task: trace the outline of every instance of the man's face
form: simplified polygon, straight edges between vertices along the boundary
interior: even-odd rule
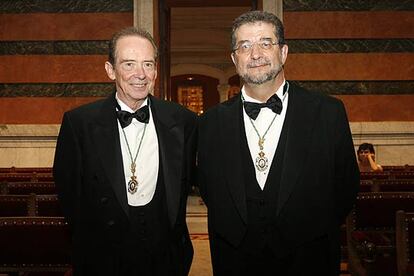
[[[279,42],[276,37],[273,25],[269,23],[261,22],[257,22],[253,23],[248,23],[241,26],[235,31],[236,43],[236,48],[245,45],[252,45],[249,51],[245,52],[241,51],[240,48],[231,55],[232,59],[238,73],[243,79],[245,83],[249,84],[260,85],[276,78],[276,77],[282,69],[287,57],[288,48],[287,45],[271,45],[268,49],[264,49],[260,46],[267,45],[262,43],[269,42],[273,44]]]
[[[121,38],[116,42],[115,59],[115,64],[113,65],[108,62],[105,63],[105,68],[110,79],[115,80],[118,97],[131,108],[134,109],[138,108],[146,97],[153,91],[157,75],[155,57],[155,50],[150,41],[142,37],[130,35]]]

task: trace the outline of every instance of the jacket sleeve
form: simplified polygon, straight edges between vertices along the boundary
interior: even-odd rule
[[[57,142],[54,161],[53,170],[54,181],[56,186],[61,207],[64,214],[69,223],[73,226],[75,221],[74,220],[77,204],[80,202],[79,197],[81,178],[81,152],[79,142],[68,113],[65,113],[62,122]]]
[[[357,192],[358,194],[360,176],[355,154],[352,137],[345,109],[343,103],[341,102],[338,110],[335,128],[335,158],[334,171],[336,212],[340,223],[341,224],[355,203]]]
[[[196,175],[196,151],[197,129],[197,116],[192,112],[187,121],[185,128],[185,158],[186,156],[185,163],[185,173],[187,184],[186,182],[188,188],[191,188],[191,186],[196,186],[195,173]]]

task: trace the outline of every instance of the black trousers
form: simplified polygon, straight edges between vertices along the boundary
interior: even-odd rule
[[[336,276],[340,274],[339,260],[335,257],[331,256],[329,248],[328,239],[323,237],[304,244],[294,250],[281,258],[276,258],[274,252],[270,247],[265,247],[258,251],[251,252],[235,248],[220,237],[216,237],[211,240],[211,245],[214,276],[251,276],[255,275],[266,276],[307,276],[311,275],[324,276]]]

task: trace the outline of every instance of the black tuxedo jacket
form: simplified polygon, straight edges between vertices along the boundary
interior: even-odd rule
[[[330,235],[333,248],[339,248],[339,226],[353,205],[359,185],[359,176],[350,129],[343,104],[334,98],[305,90],[292,84],[290,88],[287,116],[289,123],[277,205],[275,212],[280,243],[273,245],[279,256],[304,243],[325,235]],[[247,210],[245,186],[242,170],[241,138],[245,133],[243,126],[242,103],[239,95],[223,103],[218,105],[206,112],[199,120],[198,168],[200,191],[208,209],[209,234],[211,242],[218,236],[236,248],[240,245],[246,231],[247,219]],[[214,251],[212,253],[214,266]]]
[[[83,266],[94,269],[100,275],[108,275],[109,271],[113,271],[114,259],[128,230],[129,216],[125,180],[115,106],[114,93],[106,99],[82,106],[64,114],[57,144],[54,165],[54,177],[63,209],[73,231],[73,254],[75,267],[81,271]],[[175,103],[158,100],[150,95],[152,113],[157,133],[165,187],[165,195],[171,232],[170,243],[174,261],[183,275],[187,275],[191,264],[193,251],[185,220],[186,201],[195,161],[196,115]]]

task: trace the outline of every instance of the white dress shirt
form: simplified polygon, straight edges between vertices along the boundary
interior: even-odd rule
[[[138,185],[137,193],[132,194],[128,192],[128,183],[131,179],[131,159],[123,132],[124,131],[132,154],[132,158],[135,158],[141,138],[143,134],[145,124],[133,118],[131,124],[123,129],[118,120],[118,125],[120,141],[122,153],[123,163],[125,178],[125,187],[127,194],[128,204],[132,206],[142,206],[148,204],[152,199],[155,193],[156,185],[158,177],[159,165],[159,153],[158,140],[154,123],[153,116],[150,105],[150,116],[136,161],[136,167],[135,176],[137,177]],[[124,103],[116,95],[116,99],[120,105],[121,109],[133,113],[133,111]],[[146,99],[142,105],[143,106],[148,105],[148,99]]]
[[[245,129],[245,132],[251,156],[255,169],[257,182],[262,190],[264,189],[271,165],[274,157],[281,133],[286,114],[288,103],[288,90],[283,96],[283,87],[286,82],[285,80],[276,92],[277,96],[282,100],[283,107],[280,115],[277,115],[273,123],[264,138],[263,151],[268,161],[268,166],[266,170],[260,171],[255,167],[256,159],[259,155],[260,149],[258,144],[259,138],[250,121],[250,119],[243,107],[243,113]],[[275,113],[269,108],[262,108],[256,120],[252,120],[261,137],[262,137],[271,123],[276,113]],[[247,95],[243,85],[241,92],[245,100],[246,101],[260,103],[260,101],[252,98]]]

